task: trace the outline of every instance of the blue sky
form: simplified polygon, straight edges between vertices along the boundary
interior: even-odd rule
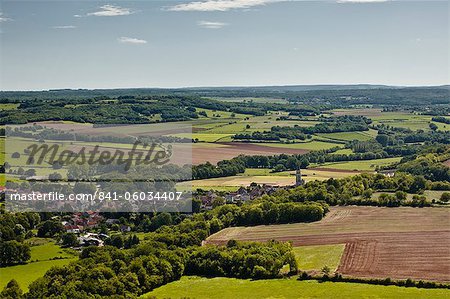
[[[449,84],[449,1],[400,1],[360,0],[312,1],[253,0],[145,1],[1,1],[0,12],[1,90],[36,90],[56,88],[103,88],[270,85],[309,84],[345,84],[364,83],[398,85],[432,85]]]

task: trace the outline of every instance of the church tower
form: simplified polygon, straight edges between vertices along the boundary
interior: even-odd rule
[[[296,181],[295,186],[301,186],[303,183],[301,172],[300,166],[296,171]]]

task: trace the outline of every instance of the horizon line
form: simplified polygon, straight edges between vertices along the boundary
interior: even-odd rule
[[[141,89],[168,90],[193,89],[207,89],[230,88],[255,88],[274,87],[272,88],[281,87],[304,87],[308,86],[312,87],[329,86],[343,87],[346,86],[377,86],[391,88],[410,88],[421,87],[425,88],[436,87],[450,87],[450,83],[445,84],[415,85],[404,84],[398,85],[394,85],[378,83],[318,83],[316,84],[296,84],[274,85],[217,85],[195,86],[161,87],[111,87],[85,88],[81,87],[61,88],[33,89],[18,89],[6,90],[0,89],[0,92],[40,92],[63,91],[65,90],[70,91],[82,91],[105,90],[137,90]]]

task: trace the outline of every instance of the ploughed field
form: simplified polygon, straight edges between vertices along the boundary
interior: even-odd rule
[[[348,207],[331,207],[329,213],[320,222],[261,226],[227,228],[209,237],[206,243],[225,244],[229,239],[255,241],[264,241],[274,239],[285,241],[292,241],[294,246],[340,244],[345,244],[345,248],[337,270],[341,274],[349,276],[402,279],[429,280],[444,282],[450,282],[450,208],[413,208],[407,207],[391,208],[346,206]]]

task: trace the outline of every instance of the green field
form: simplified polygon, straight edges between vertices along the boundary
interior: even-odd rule
[[[322,245],[306,246],[294,247],[294,253],[295,253],[299,269],[304,271],[311,270],[321,270],[324,266],[328,266],[332,271],[336,270],[338,266],[345,247],[345,244],[334,244],[332,245]]]
[[[27,290],[29,284],[38,278],[43,276],[47,270],[54,266],[64,266],[77,259],[77,258],[72,252],[62,249],[51,240],[34,238],[33,239],[26,241],[31,244],[40,244],[31,247],[31,258],[29,263],[22,265],[13,266],[2,268],[0,268],[1,275],[0,276],[0,289],[3,289],[11,279],[15,279],[23,290]]]
[[[369,117],[374,121],[374,124],[385,124],[390,126],[406,128],[413,130],[430,130],[429,125],[432,121],[431,120],[432,116],[423,115],[419,115],[406,112],[382,112],[382,115],[373,116]],[[450,130],[450,126],[434,122],[440,130]]]
[[[270,98],[260,97],[256,98],[250,97],[211,97],[211,99],[213,99],[226,102],[244,102],[265,103],[282,103],[284,104],[289,102],[285,99],[279,98]]]
[[[375,138],[377,134],[377,130],[371,130],[367,131],[361,131],[349,132],[327,133],[323,133],[317,134],[318,136],[327,138],[335,140],[350,141],[355,140],[364,141],[371,140]]]
[[[318,141],[310,141],[310,142],[288,143],[290,144],[280,143],[253,143],[255,144],[267,146],[269,147],[282,148],[302,149],[307,150],[320,150],[329,149],[338,146],[338,147],[342,147],[345,145],[341,144],[328,142]]]
[[[10,103],[2,104],[4,103],[0,104],[0,111],[3,110],[12,110],[16,109],[19,105],[20,104]]]
[[[184,138],[198,139],[198,141],[205,142],[214,142],[221,141],[223,142],[232,141],[231,136],[234,134],[206,133],[191,133],[193,134],[187,133],[180,133],[176,134],[172,134],[171,136],[177,137]]]
[[[77,259],[62,259],[60,260],[53,260],[37,262],[29,263],[29,264],[13,266],[0,269],[1,274],[0,277],[0,289],[3,289],[6,285],[11,279],[15,279],[18,283],[22,290],[27,291],[30,283],[42,276],[51,268],[54,266],[64,266]]]
[[[352,149],[341,149],[337,151],[330,154],[343,154],[348,155],[353,153]]]
[[[329,168],[342,170],[346,170],[369,171],[375,171],[375,166],[384,166],[393,164],[400,161],[402,157],[396,157],[392,158],[379,159],[369,160],[353,161],[339,162],[335,162],[325,163],[317,166],[318,169],[323,168]]]
[[[351,283],[340,283],[326,282],[320,283],[316,281],[298,281],[294,279],[250,280],[244,280],[232,278],[212,278],[190,277],[182,277],[180,281],[173,282],[158,288],[141,297],[144,298],[170,298],[174,299],[181,298],[212,299],[261,299],[265,298],[278,299],[305,299],[309,298],[324,299],[350,299],[354,298],[387,299],[400,299],[404,298],[411,299],[438,299],[449,298],[450,294],[450,290],[440,289],[429,289],[409,288],[393,286],[385,286]]]

